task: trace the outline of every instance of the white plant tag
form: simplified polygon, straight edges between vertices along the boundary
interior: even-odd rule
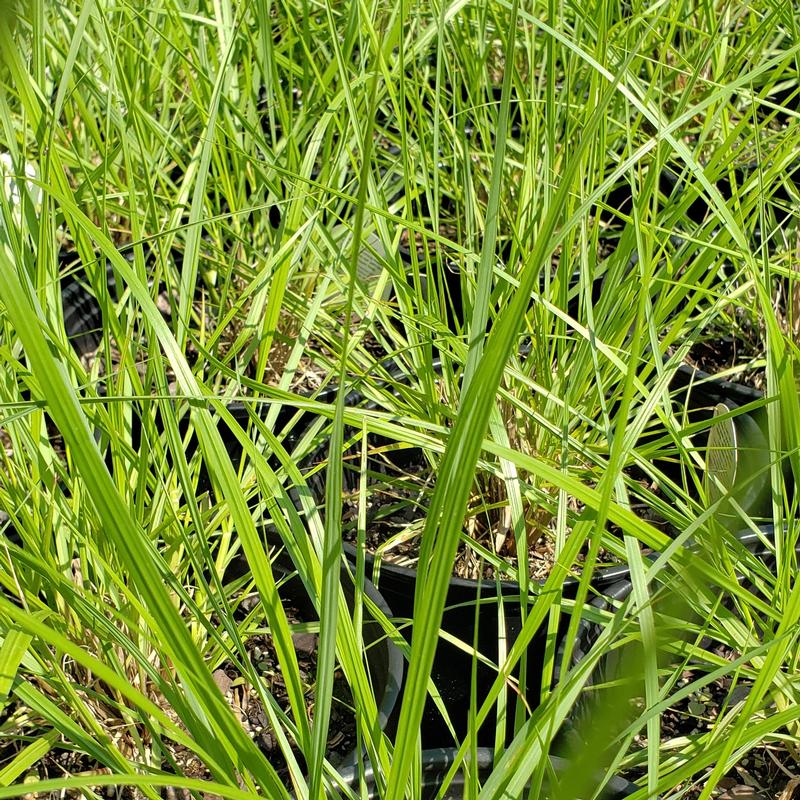
[[[738,459],[737,440],[737,433],[734,417],[715,422],[709,432],[706,453],[707,490],[709,502],[713,503],[719,500],[725,492],[729,492],[733,487],[736,480]],[[721,403],[715,407],[713,414],[714,420],[731,411],[725,404]]]
[[[380,260],[385,257],[385,250],[377,233],[373,232],[362,242],[357,259],[356,270],[358,279],[366,289],[373,286],[379,279],[383,270],[383,266]],[[391,295],[391,284],[387,283],[381,296],[382,300],[387,301]]]

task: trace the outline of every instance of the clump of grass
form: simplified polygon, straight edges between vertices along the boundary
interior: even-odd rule
[[[287,795],[269,762],[247,737],[212,679],[221,658],[245,660],[251,623],[236,620],[235,592],[223,577],[232,558],[245,554],[286,683],[290,710],[277,710],[258,674],[248,677],[266,705],[296,796],[319,795],[334,771],[324,761],[334,665],[339,664],[352,690],[358,733],[388,798],[406,793],[446,590],[480,462],[501,479],[495,497],[522,543],[532,513],[519,482],[548,509],[556,565],[538,594],[520,568],[522,634],[501,652],[497,681],[489,696],[475,699],[457,770],[491,709],[498,710],[496,768],[480,797],[514,796],[545,778],[546,755],[598,662],[626,638],[641,642],[643,711],[615,738],[606,769],[641,768],[642,793],[670,795],[710,772],[703,798],[737,757],[764,741],[793,736],[794,504],[783,490],[779,453],[797,461],[792,223],[796,55],[785,10],[765,4],[738,9],[669,4],[654,10],[635,4],[533,9],[515,3],[468,6],[314,9],[293,2],[183,7],[166,0],[143,11],[127,5],[53,9],[40,2],[0,17],[0,116],[5,193],[0,200],[0,342],[6,367],[0,379],[4,440],[0,500],[10,519],[0,568],[1,697],[9,706],[2,797],[54,748],[71,749],[151,797],[165,784],[205,790],[168,760],[175,743],[196,753],[220,796]],[[419,552],[429,578],[419,585],[402,715],[393,741],[381,733],[360,643],[360,611],[353,620],[339,597],[340,473],[346,426],[436,454],[437,472]],[[714,510],[705,509],[701,455],[691,446],[683,413],[670,397],[670,376],[698,340],[729,325],[730,316],[761,339],[770,423],[778,567],[771,572],[737,550],[714,550]],[[698,645],[706,635],[738,651],[737,668],[755,681],[750,696],[690,742],[661,741],[658,721],[688,657],[723,668]],[[322,616],[316,706],[309,712],[286,618],[259,527],[265,518],[278,535]],[[103,381],[74,355],[63,332],[58,249],[73,249],[103,317],[102,359],[118,358]],[[571,652],[602,547],[630,564],[633,592],[585,660],[572,669]],[[684,576],[694,638],[658,635],[657,585],[695,560],[704,561],[697,575]],[[539,631],[548,631],[539,710],[514,709],[507,678]],[[319,446],[320,430],[333,442],[324,519],[310,499],[297,465]],[[302,373],[318,376],[302,389],[339,383],[373,402],[369,410],[314,402],[296,390]],[[372,248],[382,271],[370,282],[355,281],[361,244]],[[561,600],[562,585],[581,553],[584,566],[575,603]],[[230,397],[245,398],[252,413],[242,428],[224,407]],[[664,517],[669,536],[630,509]],[[633,735],[645,728],[646,757],[630,749]],[[506,742],[503,713],[515,714],[516,737]],[[666,167],[680,178],[680,191],[662,185]],[[298,437],[303,409],[320,418]],[[785,302],[776,315],[772,289],[780,281]],[[242,457],[230,463],[227,438],[236,438]],[[567,627],[567,646],[557,655],[556,632]],[[747,572],[754,590],[739,588],[736,572]],[[108,291],[107,259],[121,291]],[[54,791],[74,784],[50,773]],[[664,552],[653,565],[641,551]],[[686,555],[692,539],[704,555]]]

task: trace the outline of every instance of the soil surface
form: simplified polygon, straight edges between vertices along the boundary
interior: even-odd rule
[[[741,307],[730,307],[728,311],[728,321],[724,327],[721,321],[705,332],[703,338],[692,347],[685,362],[710,374],[731,373],[721,376],[727,381],[742,384],[761,391],[765,389],[766,333],[762,319],[754,320],[754,311]],[[800,343],[800,281],[793,277],[774,281],[772,288],[772,312],[782,332],[796,343]]]
[[[684,362],[711,375],[727,374],[722,375],[724,380],[745,385],[763,391],[765,387],[765,370],[763,349],[758,343],[745,339],[740,339],[730,336],[722,336],[716,339],[707,339],[694,344]]]
[[[419,557],[423,529],[433,490],[435,476],[420,450],[394,450],[388,454],[373,453],[368,456],[368,478],[366,518],[366,546],[369,551],[396,565],[414,568]],[[485,480],[475,489],[469,505],[463,534],[485,550],[516,568],[519,562],[509,508],[501,481],[485,475]],[[545,507],[526,509],[529,575],[533,580],[544,580],[550,574],[555,559],[554,514]],[[343,513],[343,533],[346,541],[356,542],[360,500],[358,470],[361,450],[357,447],[345,459]],[[481,553],[466,542],[461,542],[453,568],[453,576],[468,579],[495,579],[495,567]],[[324,498],[324,469],[308,480],[312,490]],[[601,549],[599,557],[601,563],[616,563],[611,554]],[[580,574],[580,563],[573,567],[574,574]],[[577,503],[573,503],[573,511],[579,511]]]

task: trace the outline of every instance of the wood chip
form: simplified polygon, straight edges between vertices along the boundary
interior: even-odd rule
[[[800,778],[792,778],[787,784],[780,796],[779,800],[800,800]]]
[[[724,791],[718,796],[719,800],[767,800],[765,796],[754,788],[745,784],[737,784]]]
[[[217,669],[213,674],[213,679],[223,696],[227,695],[232,685],[232,680],[223,669]]]

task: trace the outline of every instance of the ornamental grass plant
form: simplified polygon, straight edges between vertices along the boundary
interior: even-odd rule
[[[594,797],[615,774],[637,781],[636,798],[712,797],[760,758],[781,768],[748,775],[770,797],[797,768],[797,514],[793,482],[798,474],[796,227],[798,20],[792,4],[626,3],[302,3],[295,0],[51,4],[35,0],[0,4],[0,441],[0,585],[0,796],[361,797],[360,786],[343,786],[331,747],[337,681],[347,683],[356,731],[356,770],[374,769],[376,797],[421,797],[419,734],[426,696],[440,697],[429,679],[456,553],[465,546],[520,586],[522,631],[490,660],[468,640],[460,645],[498,675],[490,692],[472,696],[469,724],[445,781],[463,772],[466,797]],[[710,423],[690,416],[672,379],[698,342],[739,335],[751,338],[747,364],[761,370],[769,432],[772,529],[741,518],[760,544],[755,555],[726,530],[708,496],[702,441]],[[342,572],[343,463],[355,444],[364,461],[373,439],[424,452],[434,477],[421,530],[413,619],[387,617],[364,593],[364,558]],[[549,538],[554,564],[542,584],[467,539],[464,520],[488,473],[520,555],[534,535]],[[404,653],[407,673],[396,720],[382,731],[362,636],[367,611]],[[65,331],[62,285],[78,280],[99,313],[98,349],[79,355]],[[265,753],[219,684],[219,669],[233,666],[262,708],[274,745]],[[538,705],[521,702],[513,674],[535,636],[547,632]],[[628,596],[603,609],[591,584],[605,551],[630,568]],[[317,610],[318,622],[298,622],[281,597],[288,562]],[[479,729],[490,716],[495,723],[494,768],[487,777],[473,769]],[[280,692],[257,668],[253,642],[267,636],[274,651]],[[325,498],[310,492],[303,464],[324,445]],[[317,635],[314,675],[298,661],[297,633]],[[567,752],[575,767],[555,777],[547,755]],[[364,492],[357,501],[357,540],[367,537]],[[564,581],[581,564],[575,599],[562,596]],[[547,519],[534,531],[530,515],[543,507]],[[345,602],[344,582],[355,584],[355,603]],[[588,622],[597,635],[577,647]]]

